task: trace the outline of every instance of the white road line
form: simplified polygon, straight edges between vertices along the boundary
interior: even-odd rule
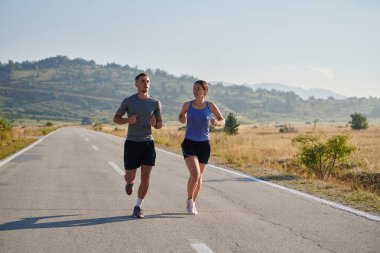
[[[194,250],[199,253],[213,253],[213,252],[208,246],[201,242],[196,240],[190,240],[194,242],[191,242],[191,245]]]
[[[301,196],[305,198],[314,200],[319,202],[330,206],[337,209],[343,210],[374,221],[380,222],[380,217],[375,215],[370,214],[362,211],[345,206],[337,203],[316,197],[299,191],[295,190],[279,185],[266,181],[250,176],[246,175],[242,173],[223,168],[214,165],[208,164],[208,167],[221,171],[236,175],[242,177],[247,178],[253,181],[256,181],[269,186],[275,188],[288,192]],[[165,153],[173,155],[177,157],[183,157],[179,155],[162,149],[156,148],[158,150]]]
[[[52,134],[57,132],[60,130],[58,129],[41,138],[37,141],[28,146],[14,154],[9,157],[5,159],[0,162],[0,167],[1,167],[18,156],[30,149],[42,142],[43,140]]]
[[[111,161],[108,162],[109,164],[116,172],[122,176],[126,175],[125,174],[125,173],[115,162]]]
[[[92,148],[95,150],[100,150],[94,145],[92,145]]]

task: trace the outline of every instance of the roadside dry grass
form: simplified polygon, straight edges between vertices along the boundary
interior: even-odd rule
[[[244,125],[240,127],[238,135],[230,136],[222,132],[211,133],[211,139],[212,153],[211,162],[218,165],[230,167],[261,179],[269,181],[347,205],[372,213],[380,214],[380,124],[370,126],[369,130],[361,131],[352,131],[343,123],[328,123],[315,125],[295,124],[290,124],[298,131],[294,133],[280,133],[274,124],[256,125]],[[297,151],[295,147],[291,145],[291,140],[302,133],[308,133],[332,135],[346,133],[350,135],[350,144],[358,147],[357,151],[353,154],[349,163],[342,167],[341,171],[326,181],[318,180],[301,167],[296,164],[293,158]],[[184,130],[179,130],[179,125],[163,127],[165,128],[153,131],[155,142],[172,151],[180,153],[180,148],[184,135]],[[120,136],[126,136],[126,127],[109,127],[105,126],[103,131]]]
[[[12,141],[5,144],[6,143],[1,143],[0,146],[0,160],[18,151],[35,141],[35,139],[28,138],[26,139],[12,140]]]
[[[9,133],[5,133],[6,138],[2,138],[0,142],[0,160],[18,151],[32,143],[37,140],[36,137],[45,135],[56,129],[58,127],[29,126],[31,127],[13,127]]]

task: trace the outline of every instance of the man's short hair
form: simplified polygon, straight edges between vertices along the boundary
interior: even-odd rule
[[[135,81],[137,82],[140,77],[144,76],[149,77],[147,73],[141,73],[135,77]]]

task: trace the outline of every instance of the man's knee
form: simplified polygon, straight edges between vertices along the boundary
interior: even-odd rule
[[[134,170],[126,170],[126,172],[124,176],[126,181],[132,181],[134,180],[136,175],[136,171]]]

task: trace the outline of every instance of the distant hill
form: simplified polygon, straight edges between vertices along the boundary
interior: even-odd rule
[[[328,99],[329,97],[333,97],[336,99],[344,99],[348,97],[329,90],[328,89],[316,88],[306,89],[299,87],[290,86],[285,84],[275,83],[264,83],[250,84],[244,83],[246,84],[241,84],[243,85],[251,88],[254,90],[260,89],[271,90],[273,89],[279,91],[289,92],[293,92],[299,96],[303,99],[306,100],[311,97],[322,99]],[[225,86],[237,85],[232,83],[224,82],[213,82],[213,84],[217,84],[220,83]]]
[[[254,90],[259,89],[265,89],[269,90],[274,89],[280,91],[292,91],[296,94],[298,95],[305,100],[313,96],[314,98],[327,99],[330,97],[334,97],[336,99],[345,99],[346,97],[340,94],[334,92],[327,89],[317,88],[305,89],[300,87],[296,87],[283,84],[273,83],[260,83],[256,84],[250,85],[249,84],[246,86],[253,88]]]
[[[182,103],[193,98],[192,87],[197,78],[189,75],[175,76],[162,69],[148,69],[144,70],[127,65],[123,66],[115,63],[100,65],[94,61],[77,58],[73,59],[63,56],[57,56],[36,61],[32,61],[0,63],[0,116],[11,120],[30,119],[67,120],[81,122],[84,117],[88,117],[94,122],[110,123],[123,98],[135,94],[134,77],[141,72],[146,71],[151,76],[151,95],[159,99],[162,103],[164,120],[176,120]],[[214,84],[210,88],[208,99],[217,103],[224,115],[231,111],[236,114],[241,122],[254,120],[259,122],[312,121],[316,119],[323,121],[349,121],[351,112],[362,112],[370,118],[380,118],[380,98],[357,98],[335,99],[331,96],[327,99],[320,99],[315,96],[304,99],[292,91],[267,90],[260,87],[254,90],[246,86]]]

